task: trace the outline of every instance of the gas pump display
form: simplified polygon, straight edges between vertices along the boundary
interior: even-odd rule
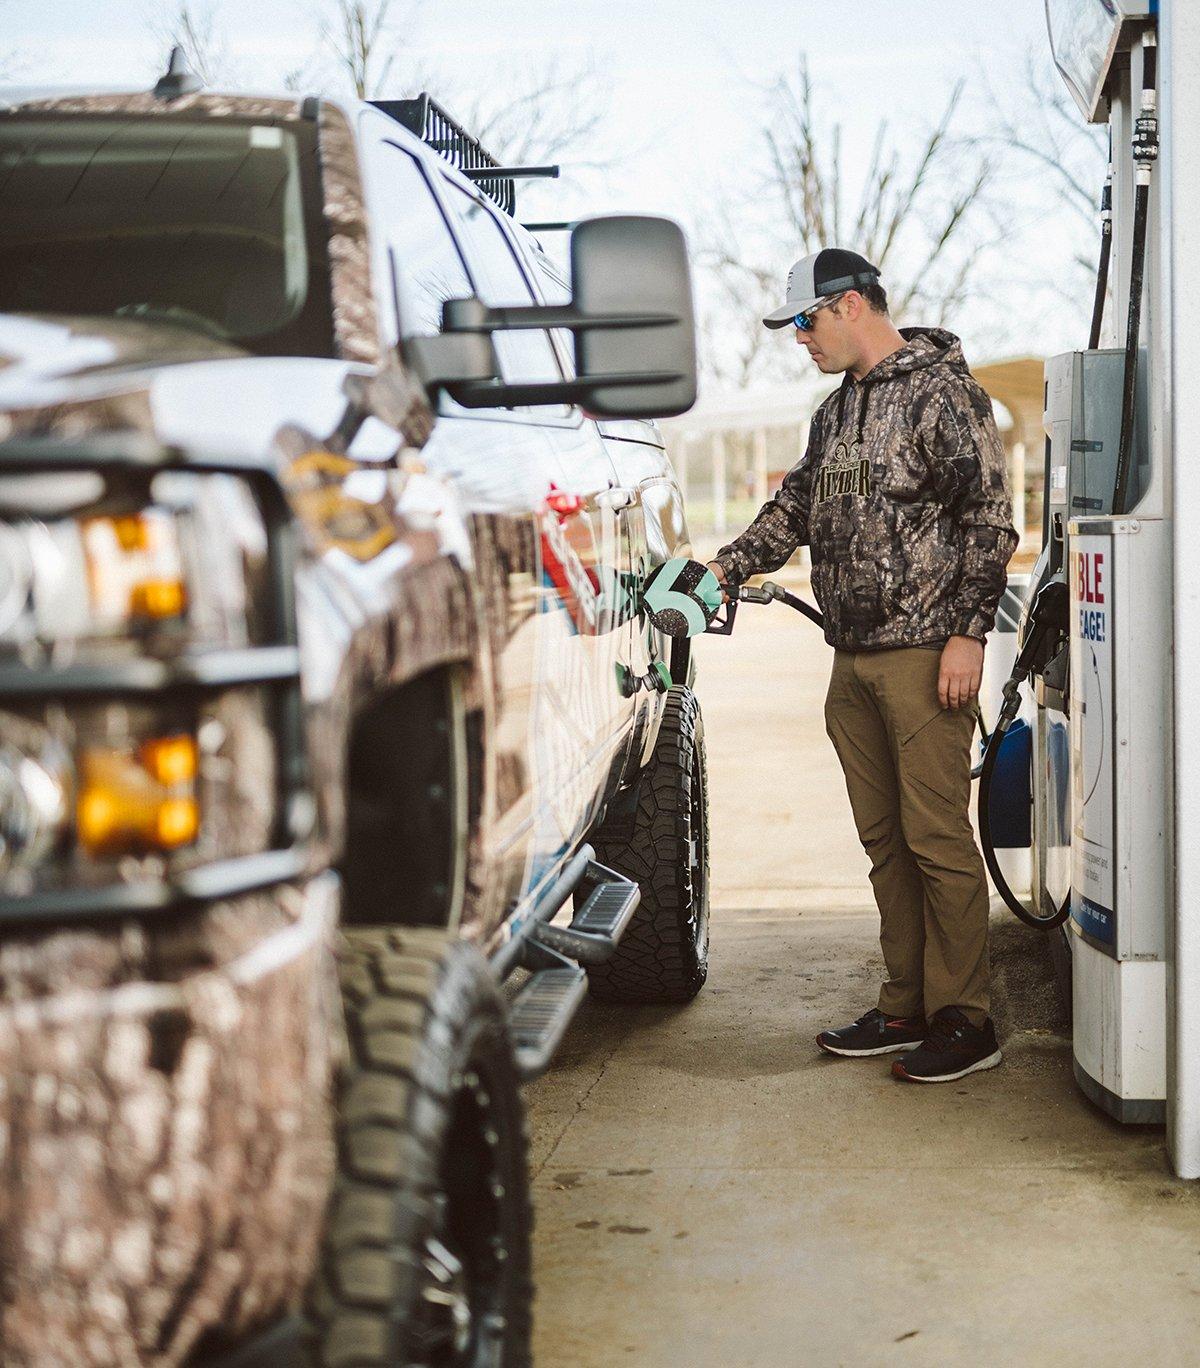
[[[1114,709],[1111,599],[1107,577],[1113,562],[1110,534],[1076,534],[1071,541],[1069,580],[1072,621],[1070,667],[1072,694],[1071,726],[1072,920],[1080,931],[1111,952],[1115,944],[1116,906],[1114,871]]]

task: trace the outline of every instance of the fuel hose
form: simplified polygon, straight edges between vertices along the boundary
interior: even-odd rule
[[[1000,714],[987,742],[979,777],[977,800],[977,817],[982,848],[988,870],[997,891],[1007,906],[1020,921],[1034,928],[1047,931],[1061,925],[1069,915],[1071,900],[1070,889],[1061,904],[1056,906],[1043,889],[1041,910],[1028,906],[1014,893],[1000,868],[993,840],[990,817],[991,786],[1002,743],[1020,708],[1020,685],[1028,675],[1028,671],[1015,670],[1003,689],[1004,702]]]
[[[680,557],[659,567],[645,582],[641,604],[655,627],[678,640],[700,633],[731,635],[739,603],[784,603],[823,629],[826,621],[818,609],[770,580],[758,586],[732,585],[724,592],[711,572],[698,563]],[[1034,606],[1034,629],[1020,654],[1004,690],[1004,705],[990,736],[980,715],[977,721],[986,747],[979,775],[978,818],[985,859],[994,884],[1009,908],[1024,922],[1041,930],[1062,924],[1069,911],[1069,896],[1060,908],[1051,903],[1040,913],[1025,906],[1012,891],[999,868],[992,839],[989,806],[992,778],[1002,742],[1020,707],[1019,690],[1052,626],[1064,615],[1066,584],[1061,582],[1047,587],[1054,592]],[[724,618],[718,616],[722,598],[726,601]]]
[[[1113,178],[1112,131],[1110,122],[1108,132],[1108,156],[1106,176],[1101,194],[1100,207],[1101,231],[1101,244],[1088,346],[1089,350],[1096,350],[1099,345],[1107,292],[1112,239],[1112,184]]]
[[[1114,516],[1124,516],[1128,505],[1134,429],[1139,337],[1151,174],[1158,152],[1158,127],[1156,107],[1156,42],[1152,31],[1143,36],[1143,73],[1141,106],[1132,137],[1133,157],[1137,168],[1136,177],[1129,299],[1125,349],[1120,438],[1112,510]]]
[[[1024,923],[1040,930],[1050,930],[1063,924],[1070,912],[1070,890],[1059,906],[1043,893],[1041,912],[1024,904],[1012,890],[999,866],[992,835],[990,817],[990,798],[992,781],[1003,741],[1020,708],[1020,686],[1029,673],[1027,666],[1021,661],[1003,689],[1004,703],[995,726],[989,735],[981,715],[977,721],[986,746],[979,776],[977,812],[982,847],[989,873],[998,892],[1009,909]],[[762,603],[777,601],[784,603],[823,627],[824,617],[813,607],[776,584],[769,582],[757,588],[743,587],[737,591],[738,600]]]

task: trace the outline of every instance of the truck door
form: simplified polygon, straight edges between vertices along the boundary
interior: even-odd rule
[[[592,426],[573,407],[539,407],[533,415],[545,442],[545,484],[539,508],[542,573],[541,624],[534,707],[534,761],[537,807],[533,878],[536,882],[578,843],[600,807],[615,755],[622,742],[623,702],[617,680],[618,615],[612,591],[625,567],[621,559],[615,472]],[[537,299],[515,240],[489,203],[446,178],[446,189],[462,225],[472,265],[479,264],[482,296],[491,305],[531,303]],[[494,334],[504,377],[526,381],[561,380],[564,374],[548,333],[538,330]]]
[[[662,698],[649,687],[650,665],[664,654],[651,648],[655,630],[635,612],[641,585],[649,571],[678,551],[663,554],[647,517],[647,488],[672,474],[661,449],[644,446],[626,449],[607,440],[606,425],[584,417],[577,409],[581,420],[575,432],[560,434],[559,447],[573,466],[594,459],[611,472],[612,488],[598,497],[615,512],[616,551],[606,565],[605,589],[611,604],[611,647],[614,675],[620,682],[614,704],[616,745],[611,751],[602,801],[614,796],[622,777],[639,761]],[[570,302],[570,289],[546,254],[535,248],[530,251],[544,302],[561,305]],[[553,336],[566,374],[574,379],[574,344],[568,331],[559,329]],[[655,431],[650,424],[628,423],[641,436]]]
[[[480,631],[486,638],[485,661],[467,701],[472,744],[480,761],[476,827],[485,899],[506,908],[523,893],[532,848],[534,798],[531,762],[535,666],[540,622],[536,604],[541,562],[535,508],[545,482],[545,441],[526,416],[488,411],[465,412],[443,396],[434,430],[419,456],[430,480],[452,495],[469,530],[470,545],[458,553],[475,587]],[[393,300],[380,299],[382,330],[393,339],[440,332],[442,302],[474,294],[476,287],[419,158],[386,135],[363,138],[372,229],[371,249],[376,280],[394,284]],[[392,133],[395,127],[381,115],[363,113],[363,121]]]

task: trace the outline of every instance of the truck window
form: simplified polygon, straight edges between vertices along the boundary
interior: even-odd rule
[[[491,306],[533,304],[535,300],[509,239],[488,207],[447,178],[465,235],[472,266],[477,271],[480,297]],[[503,377],[507,381],[535,383],[559,381],[563,378],[547,333],[543,330],[495,332],[494,339]]]
[[[551,305],[570,305],[572,296],[570,288],[565,281],[551,265],[544,253],[539,250],[534,255],[534,268],[544,303]],[[573,337],[569,329],[552,329],[553,336],[564,373],[569,380],[575,378],[574,347]]]
[[[385,282],[394,269],[397,284],[399,316],[396,337],[433,335],[441,331],[441,305],[447,300],[468,297],[475,293],[452,234],[415,158],[394,143],[380,142],[372,151],[373,222],[382,227],[376,246],[378,279]],[[390,250],[391,264],[385,260]]]
[[[263,354],[332,356],[334,350],[314,133],[270,123],[221,119],[65,116],[53,115],[0,117],[0,312],[126,317],[187,327]]]

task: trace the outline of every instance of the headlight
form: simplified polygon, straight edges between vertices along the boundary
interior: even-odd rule
[[[0,510],[12,511],[0,528],[0,647],[21,647],[23,659],[41,646],[60,666],[87,649],[168,653],[184,645],[241,646],[252,644],[258,632],[255,603],[257,585],[265,571],[266,540],[259,512],[243,483],[230,476],[167,472],[156,475],[149,484],[149,501],[130,508],[110,490],[62,516],[62,481],[54,477],[0,476]]]
[[[69,754],[48,730],[13,715],[0,730],[6,738],[0,745],[0,872],[33,869],[55,850],[70,819]]]
[[[260,689],[236,689],[193,703],[111,701],[0,711],[0,879],[3,893],[21,895],[43,887],[110,881],[116,872],[127,878],[156,869],[168,855],[179,868],[256,853],[269,844],[276,803],[276,774],[267,703]]]
[[[254,683],[105,697],[83,692],[56,698],[53,678],[57,671],[119,668],[142,657],[164,662],[270,644],[267,537],[258,504],[244,482],[232,475],[171,470],[109,483],[92,475],[0,475],[0,669],[37,672],[49,682],[28,699],[19,694],[0,706],[0,892],[17,897],[45,888],[99,885],[161,874],[166,856],[176,869],[253,854],[270,847],[277,805],[274,708],[267,690]]]

